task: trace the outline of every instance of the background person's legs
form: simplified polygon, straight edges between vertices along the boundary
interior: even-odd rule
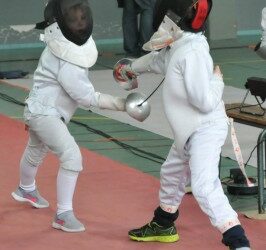
[[[154,32],[153,27],[153,14],[155,1],[153,0],[148,1],[139,0],[137,1],[136,1],[139,6],[140,10],[140,14],[139,33],[139,42],[140,48],[147,42],[149,41]]]
[[[140,54],[139,40],[138,21],[138,16],[139,10],[138,6],[135,2],[134,0],[125,0],[124,3],[123,14],[122,21],[123,33],[124,45],[124,49],[127,55],[125,56],[129,56],[138,57]]]

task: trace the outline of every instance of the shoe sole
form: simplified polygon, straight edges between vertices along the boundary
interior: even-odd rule
[[[13,198],[17,201],[22,202],[26,202],[30,203],[33,207],[38,208],[45,208],[49,207],[49,203],[48,205],[41,205],[34,202],[28,199],[22,197],[18,195],[14,192],[11,193],[11,194]]]
[[[70,229],[63,226],[55,222],[53,222],[52,225],[53,228],[61,230],[65,232],[73,233],[77,232],[81,232],[85,231],[85,227],[77,229]]]
[[[171,243],[175,242],[179,240],[179,236],[176,234],[177,235],[165,236],[159,236],[145,237],[141,238],[143,237],[138,237],[129,235],[130,239],[135,240],[133,241],[150,242],[158,242],[167,243]]]
[[[246,250],[251,250],[251,248],[247,247],[242,247],[237,249]],[[235,250],[237,248],[230,248],[230,247],[227,249],[231,250]]]

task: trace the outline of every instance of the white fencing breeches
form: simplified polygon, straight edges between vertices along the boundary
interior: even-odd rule
[[[161,207],[165,210],[172,212],[178,208],[185,193],[185,187],[187,183],[191,182],[192,191],[194,196],[202,210],[207,214],[213,226],[217,227],[222,232],[223,232],[240,223],[237,218],[237,214],[232,208],[226,196],[223,191],[219,176],[219,170],[218,168],[221,150],[227,135],[228,126],[225,120],[218,121],[205,123],[192,134],[185,146],[185,154],[184,158],[180,158],[177,153],[175,145],[173,145],[166,160],[162,166],[161,171],[161,179],[160,177],[161,186],[159,194]]]
[[[51,116],[37,116],[39,117],[32,118],[27,121],[29,128],[29,141],[24,153],[21,162],[25,161],[36,167],[40,165],[43,159],[50,149],[54,154],[58,156],[60,163],[60,167],[61,167],[67,170],[76,171],[82,171],[82,158],[80,150],[72,135],[69,132],[66,125],[60,118]]]
[[[58,156],[60,163],[60,167],[57,178],[57,197],[58,201],[57,206],[58,206],[57,215],[66,211],[73,210],[72,202],[78,176],[79,173],[82,169],[82,157],[79,148],[74,139],[70,134],[64,122],[57,117],[47,116],[31,117],[27,122],[29,126],[29,140],[20,163],[20,186],[27,191],[33,191],[35,188],[35,177],[37,173],[38,166],[41,164],[49,149]]]

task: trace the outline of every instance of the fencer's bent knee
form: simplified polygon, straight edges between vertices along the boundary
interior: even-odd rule
[[[82,156],[79,148],[77,144],[75,144],[68,147],[59,155],[60,163],[60,167],[62,167],[64,169],[74,171],[80,171],[83,169],[82,164]]]
[[[21,160],[21,164],[26,163],[32,166],[33,167],[37,167],[41,165],[43,160],[43,159],[47,153],[48,149],[45,146],[41,145],[32,145],[29,143],[26,148],[24,152],[23,156]]]

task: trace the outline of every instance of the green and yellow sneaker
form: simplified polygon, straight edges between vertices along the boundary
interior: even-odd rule
[[[173,225],[169,227],[165,227],[158,225],[156,222],[152,221],[151,222],[138,229],[134,229],[129,231],[128,236],[129,234],[130,239],[137,241],[150,242],[154,241],[161,242],[170,243],[175,242],[179,240],[179,236],[177,233],[175,225]]]

